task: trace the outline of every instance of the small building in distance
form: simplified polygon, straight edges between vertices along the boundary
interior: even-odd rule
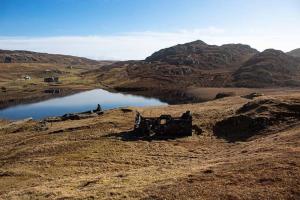
[[[26,75],[22,78],[24,78],[24,80],[31,80],[31,77],[28,75]]]
[[[59,77],[46,77],[48,78],[44,78],[44,82],[50,83],[54,82],[58,82],[59,81]]]

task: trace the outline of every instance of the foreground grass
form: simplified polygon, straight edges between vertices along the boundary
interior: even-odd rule
[[[234,111],[250,100],[238,97],[234,97],[200,104],[191,104],[161,107],[141,108],[131,108],[133,112],[125,112],[119,109],[107,111],[101,116],[85,120],[48,123],[46,130],[41,123],[33,121],[13,125],[6,121],[1,121],[0,138],[0,198],[7,199],[260,199],[296,199],[300,197],[300,184],[299,180],[300,168],[300,139],[300,127],[296,125],[285,130],[274,130],[269,134],[254,138],[246,142],[240,142],[230,143],[213,135],[212,130],[214,123],[234,113]],[[150,141],[137,140],[127,141],[122,138],[122,133],[132,130],[136,110],[147,116],[156,116],[166,113],[176,116],[187,110],[191,110],[193,114],[193,124],[199,126],[204,130],[203,134],[174,140]],[[300,98],[296,95],[292,97],[283,96],[279,98]]]

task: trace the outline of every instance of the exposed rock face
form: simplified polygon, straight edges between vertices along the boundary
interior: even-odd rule
[[[237,44],[229,44],[220,46],[212,45],[207,44],[202,41],[198,40],[190,43],[182,44],[172,47],[160,50],[144,60],[147,62],[162,62],[167,63],[171,65],[180,65],[191,66],[203,69],[232,68],[238,65],[252,56],[259,52],[247,45]]]
[[[263,130],[267,129],[271,129],[276,126],[277,127],[284,128],[291,125],[299,121],[300,117],[300,100],[289,101],[285,101],[270,99],[259,99],[250,102],[244,105],[238,110],[237,110],[236,114],[217,123],[214,127],[214,133],[219,137],[224,138],[230,141],[245,140],[257,134],[261,134]],[[276,131],[276,128],[273,129]]]
[[[296,57],[300,57],[300,48],[298,48],[289,52],[287,52],[287,56],[288,55]]]
[[[258,54],[254,56],[246,62],[234,73],[233,78],[234,85],[240,87],[261,87],[284,86],[300,86],[299,72],[300,68],[300,64],[299,60],[284,53],[278,50],[268,49],[263,52]]]

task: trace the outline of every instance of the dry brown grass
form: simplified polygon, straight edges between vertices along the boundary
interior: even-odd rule
[[[122,133],[132,129],[135,115],[135,111],[126,113],[121,110],[111,110],[98,117],[76,121],[69,121],[47,124],[48,130],[43,130],[38,122],[33,121],[10,126],[8,121],[0,121],[0,187],[0,198],[9,199],[144,199],[299,199],[300,195],[300,153],[299,126],[294,126],[278,133],[275,129],[270,135],[266,135],[244,142],[229,143],[224,140],[213,137],[212,128],[215,122],[233,114],[237,109],[250,100],[238,97],[232,97],[200,104],[192,104],[144,108],[130,108],[148,116],[157,116],[164,113],[168,113],[176,116],[187,110],[191,110],[193,114],[193,123],[205,130],[202,135],[173,140],[151,141],[122,141]],[[271,98],[294,99],[300,99],[300,94],[295,94],[291,97],[281,95]]]

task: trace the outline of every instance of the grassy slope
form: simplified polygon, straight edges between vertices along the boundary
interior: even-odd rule
[[[229,143],[224,140],[215,138],[212,133],[212,127],[214,123],[234,113],[237,109],[250,100],[238,97],[232,97],[204,103],[145,108],[131,108],[149,116],[157,116],[164,113],[178,115],[187,110],[191,110],[193,114],[193,124],[201,127],[205,131],[202,135],[167,141],[122,141],[123,132],[132,130],[135,112],[124,112],[118,109],[105,112],[103,116],[77,121],[70,121],[47,124],[48,129],[44,131],[40,123],[32,121],[25,123],[9,125],[9,122],[1,121],[0,140],[0,197],[5,199],[14,198],[53,199],[68,198],[91,199],[119,199],[123,198],[138,199],[254,199],[262,198],[277,199],[296,199],[300,197],[300,184],[299,180],[300,168],[300,142],[299,138],[300,126],[294,126],[281,131],[273,130],[272,134],[259,137],[246,142]],[[299,93],[289,96],[271,97],[286,99],[300,99]]]
[[[80,74],[86,71],[101,67],[102,65],[100,61],[98,65],[72,65],[72,68],[69,68],[69,65],[62,64],[40,63],[0,63],[0,108],[22,103],[34,102],[45,99],[53,98],[54,96],[51,94],[45,94],[43,90],[50,88],[61,88],[61,94],[57,96],[62,96],[76,92],[94,88],[98,85],[94,81],[86,78]],[[43,80],[44,77],[50,77],[53,76],[60,76],[60,83],[56,84],[52,84],[44,83]],[[30,80],[24,80],[23,77],[28,74],[32,79]],[[2,88],[6,88],[4,92]],[[49,70],[52,72],[47,72]]]

